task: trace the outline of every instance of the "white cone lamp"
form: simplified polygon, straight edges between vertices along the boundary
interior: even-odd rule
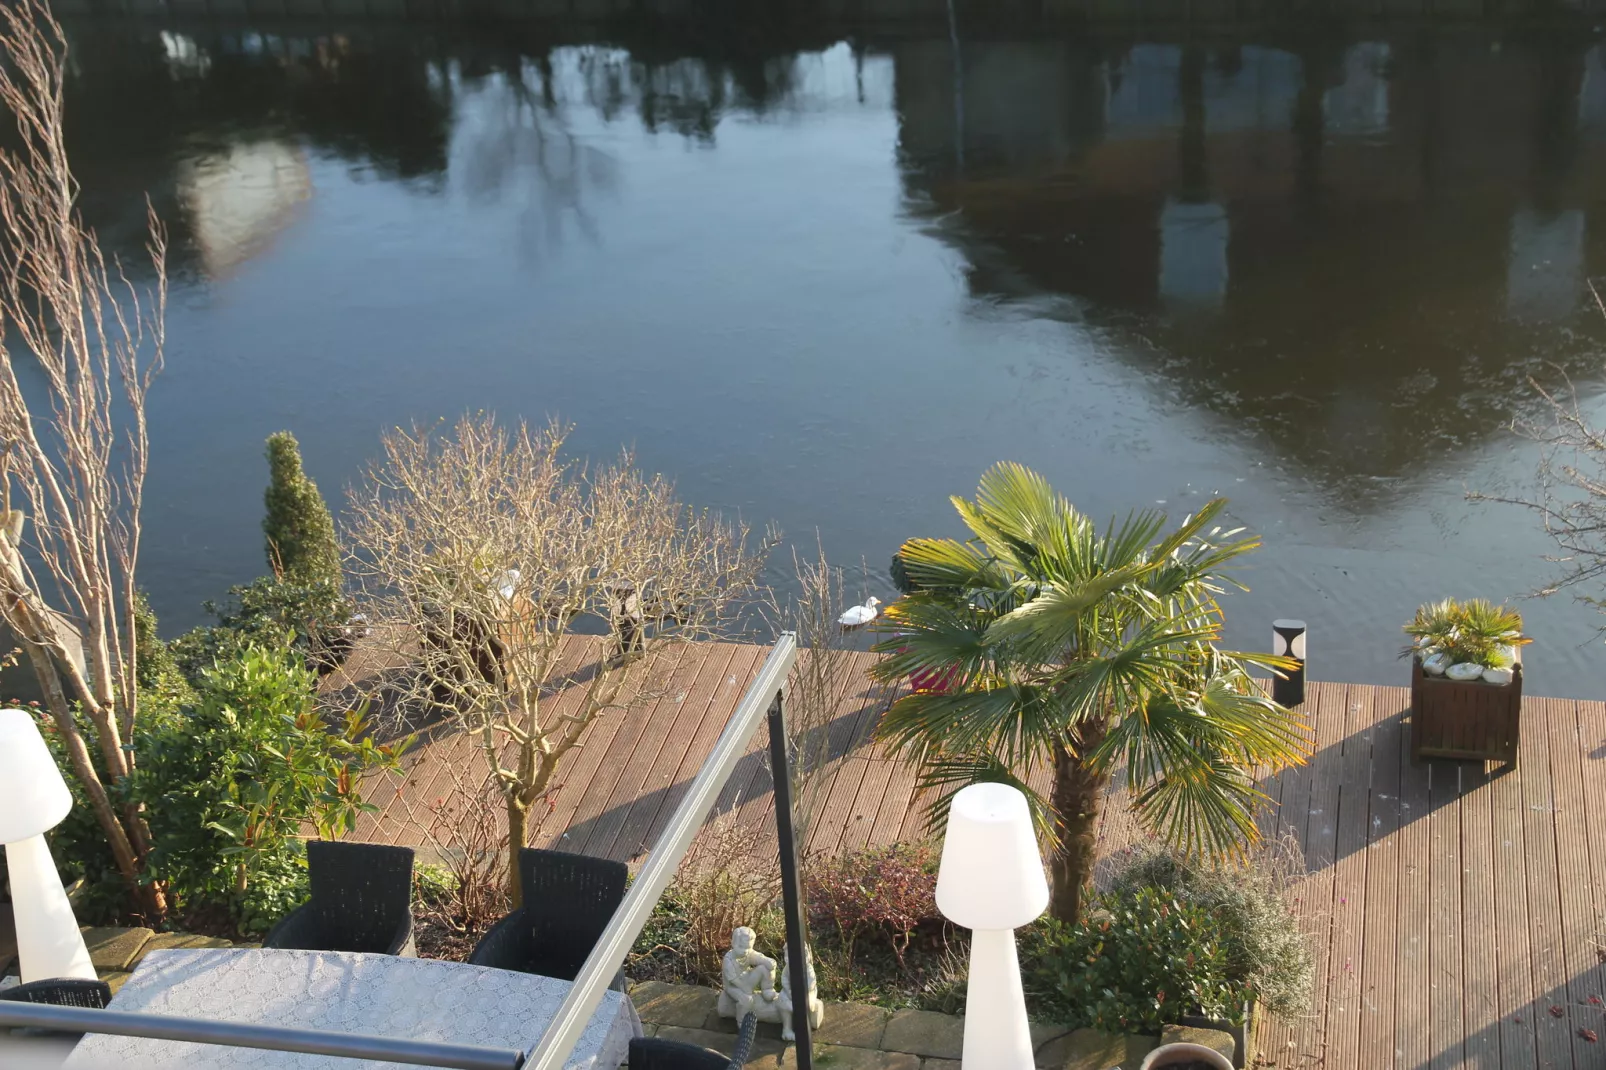
[[[21,709],[0,709],[0,842],[5,845],[22,982],[59,978],[95,979],[96,973],[43,834],[61,822],[72,808],[72,796],[32,717]]]
[[[973,930],[962,1056],[962,1070],[1033,1070],[1034,1057],[1013,930],[1035,920],[1048,906],[1049,893],[1026,798],[1019,790],[1003,784],[975,784],[959,790],[952,799],[935,894],[938,910],[953,923]]]

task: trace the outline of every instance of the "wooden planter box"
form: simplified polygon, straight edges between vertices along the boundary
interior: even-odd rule
[[[1425,674],[1418,659],[1412,657],[1411,710],[1411,743],[1413,764],[1427,758],[1498,761],[1516,766],[1518,753],[1523,674],[1519,647],[1511,681],[1501,686],[1481,681],[1460,682]]]

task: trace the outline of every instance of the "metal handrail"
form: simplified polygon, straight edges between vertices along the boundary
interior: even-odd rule
[[[797,654],[796,634],[787,631],[781,635],[708,758],[576,978],[572,988],[525,1064],[528,1070],[560,1070],[601,999],[678,868],[681,861],[774,699],[781,694]]]
[[[78,1033],[100,1033],[442,1067],[456,1070],[560,1070],[642,930],[766,713],[770,718],[772,753],[779,741],[777,768],[777,817],[783,872],[794,886],[797,878],[790,809],[779,809],[787,794],[782,783],[787,776],[781,695],[798,652],[795,633],[783,632],[582,968],[557,1012],[531,1054],[512,1050],[121,1011],[78,1008],[0,1001],[0,1027],[38,1027]],[[797,1015],[800,1070],[811,1070],[806,1005]],[[789,946],[803,947],[794,887],[788,905]],[[795,990],[800,990],[805,958],[792,954]]]
[[[232,1046],[450,1068],[454,1070],[517,1070],[524,1063],[524,1053],[518,1050],[412,1040],[320,1030],[309,1030],[104,1009],[95,1009],[0,1001],[0,1027],[35,1027],[74,1033],[94,1033]]]

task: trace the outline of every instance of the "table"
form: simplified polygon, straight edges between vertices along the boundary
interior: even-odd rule
[[[450,962],[372,954],[263,949],[178,949],[149,951],[112,1001],[110,1009],[523,1050],[533,1049],[572,985],[560,979]],[[402,1064],[140,1038],[91,1034],[82,1039],[64,1065],[69,1068],[152,1067],[312,1070],[376,1070]],[[571,1054],[567,1070],[614,1070],[627,1060],[629,1040],[643,1031],[628,996],[609,990]]]

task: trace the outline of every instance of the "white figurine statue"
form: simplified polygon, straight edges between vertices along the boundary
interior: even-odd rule
[[[782,987],[778,1001],[783,1040],[792,1041],[796,1040],[794,1028],[794,1002],[788,952],[783,951],[782,976]],[[815,972],[812,962],[812,954],[805,948],[805,957],[807,984],[807,1003],[811,1028],[818,1029],[823,1021],[823,1002],[817,997]]]
[[[753,946],[756,934],[753,929],[742,925],[733,931],[731,948],[723,957],[722,986],[717,1002],[717,1011],[721,1016],[733,1018],[739,1023],[750,1011],[761,1021],[779,1021],[778,994],[774,988],[775,960],[755,950]]]

